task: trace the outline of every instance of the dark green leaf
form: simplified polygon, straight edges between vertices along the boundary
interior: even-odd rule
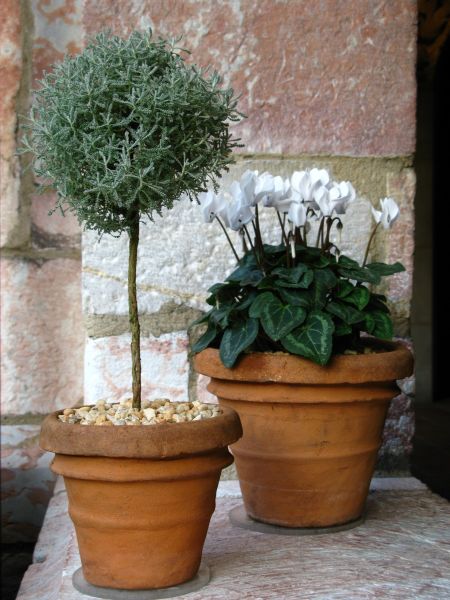
[[[207,347],[213,342],[217,335],[217,328],[215,324],[210,322],[206,331],[193,346],[191,350],[195,353],[198,353]]]
[[[274,277],[270,276],[265,276],[257,286],[258,290],[269,289],[276,289],[278,280]]]
[[[342,254],[339,258],[338,264],[343,267],[350,268],[359,268],[359,266],[358,262]]]
[[[307,309],[311,308],[312,302],[312,295],[310,291],[303,290],[297,289],[298,290],[281,288],[278,290],[282,298],[286,303],[296,306],[300,306]]]
[[[253,302],[257,296],[257,294],[256,290],[253,290],[244,297],[240,299],[236,307],[236,310],[240,311],[244,310],[250,306]]]
[[[372,311],[371,314],[375,321],[375,326],[372,334],[377,337],[384,339],[391,339],[393,335],[393,328],[392,321],[389,315],[384,312],[380,311]]]
[[[332,339],[334,327],[331,317],[324,313],[317,311],[313,311],[308,316],[305,324],[290,333],[281,340],[283,347],[289,352],[306,357],[316,362],[321,365],[325,365],[328,361],[330,357],[332,348]]]
[[[278,245],[274,245],[264,244],[264,253],[269,255],[272,254],[285,254],[286,250],[286,246],[283,244]]]
[[[227,284],[225,283],[216,283],[208,289],[208,292],[213,295],[214,295],[222,288],[227,286]]]
[[[343,336],[351,334],[353,330],[351,326],[345,323],[341,322],[337,323],[337,325],[335,321],[335,326],[334,335],[337,337]]]
[[[388,307],[386,304],[386,297],[381,295],[371,294],[371,297],[368,305],[367,308],[371,310],[378,310],[383,312],[388,313],[390,312]]]
[[[337,283],[337,279],[333,272],[329,269],[315,270],[314,281],[312,288],[313,300],[313,306],[317,309],[323,308],[327,300],[329,290]]]
[[[211,310],[204,314],[203,314],[196,319],[191,323],[192,326],[197,325],[204,323],[209,320],[212,310]]]
[[[231,368],[240,354],[251,345],[257,336],[259,327],[257,319],[250,318],[245,321],[241,321],[234,323],[232,327],[227,328],[224,332],[220,346],[220,357],[223,363],[227,368]]]
[[[338,281],[336,276],[331,269],[326,268],[315,271],[314,277],[314,281],[319,283],[319,284],[324,286],[328,289],[332,289],[336,285]]]
[[[367,333],[372,334],[375,328],[376,322],[375,324],[375,319],[371,313],[365,313],[364,328],[364,329]]]
[[[251,306],[249,312],[250,317],[256,318],[260,317],[263,308],[265,304],[272,301],[277,298],[270,292],[264,292],[256,297]]]
[[[232,305],[228,305],[221,307],[217,309],[212,309],[210,317],[210,320],[218,325],[222,328],[227,327],[229,322],[229,317],[231,312],[235,306],[234,304]]]
[[[336,292],[336,296],[339,298],[343,298],[349,295],[355,288],[355,286],[348,281],[346,280],[339,280],[337,286]]]
[[[237,282],[241,285],[256,285],[264,278],[264,274],[261,270],[257,269],[247,266],[240,266],[232,273],[228,276],[226,281]]]
[[[278,275],[281,279],[285,280],[290,283],[298,283],[302,277],[308,270],[308,266],[304,264],[300,264],[293,268],[279,267],[272,271],[272,275]]]
[[[357,307],[359,310],[363,310],[367,305],[370,299],[371,294],[367,287],[361,286],[356,286],[350,294],[346,295],[343,299],[344,302],[350,303]]]
[[[313,270],[307,269],[304,273],[300,280],[296,283],[292,283],[284,279],[279,279],[277,282],[277,287],[290,288],[296,288],[305,289],[309,287],[313,280],[314,276]]]
[[[362,267],[347,268],[345,267],[338,267],[338,272],[341,276],[349,279],[361,282],[367,282],[377,284],[380,282],[380,276],[374,272],[366,268]]]
[[[302,307],[283,304],[279,299],[273,297],[273,299],[264,305],[260,315],[261,323],[266,333],[272,340],[277,341],[286,335],[305,320],[306,316],[306,312]]]
[[[348,305],[338,301],[333,301],[326,305],[326,311],[338,317],[347,324],[351,325],[364,320],[364,314],[361,312]]]
[[[366,268],[373,272],[381,277],[385,276],[389,276],[393,274],[405,271],[404,267],[401,263],[397,262],[393,264],[388,264],[375,262],[375,263],[366,264]]]

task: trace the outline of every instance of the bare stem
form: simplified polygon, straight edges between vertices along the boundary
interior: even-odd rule
[[[365,253],[362,265],[363,267],[365,266],[367,261],[370,248],[372,242],[376,232],[380,223],[377,223],[372,231],[371,235],[370,235]]]
[[[264,251],[262,237],[260,228],[259,213],[259,209],[257,203],[255,206],[255,220],[254,224],[255,234],[255,244],[256,250],[259,256],[259,262],[262,269],[264,272]]]
[[[244,225],[242,229],[244,229],[243,230],[247,236],[250,246],[253,251],[255,250],[255,248],[250,235],[246,226]]]
[[[139,240],[139,215],[137,214],[135,219],[129,230],[129,254],[128,277],[128,291],[129,313],[129,319],[131,335],[132,374],[132,390],[133,394],[132,405],[133,408],[141,409],[141,368],[140,345],[140,329],[137,299],[136,278],[137,255]]]
[[[282,242],[283,240],[285,244],[288,245],[288,239],[286,235],[284,224],[284,223],[278,210],[276,210],[277,215],[280,225],[282,233]]]
[[[316,243],[316,247],[319,247],[322,240],[323,243],[323,231],[325,219],[327,217],[322,217],[319,227],[317,235]]]
[[[215,219],[217,220],[221,227],[229,243],[229,244],[238,263],[240,259],[232,242],[227,232],[225,227],[218,216],[216,214]]]

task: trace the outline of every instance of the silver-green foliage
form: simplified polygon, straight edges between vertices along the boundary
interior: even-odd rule
[[[139,214],[151,216],[165,207],[170,208],[181,195],[186,194],[192,199],[211,182],[216,185],[221,172],[232,162],[230,151],[238,144],[230,136],[228,122],[240,119],[232,89],[221,89],[219,75],[208,73],[186,63],[172,43],[162,40],[154,41],[151,33],[134,32],[127,40],[107,33],[100,33],[79,56],[67,57],[45,76],[36,95],[26,143],[35,155],[35,171],[48,185],[58,190],[58,208],[75,212],[88,229],[115,234],[128,230]]]

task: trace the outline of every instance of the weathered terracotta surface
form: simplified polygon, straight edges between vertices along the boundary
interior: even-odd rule
[[[75,526],[85,579],[94,585],[122,589],[148,589],[172,586],[191,579],[197,572],[210,519],[215,507],[215,496],[221,470],[234,461],[226,446],[238,439],[242,432],[237,414],[225,408],[223,416],[196,422],[135,427],[83,427],[60,422],[54,413],[44,421],[41,438],[42,447],[57,453],[52,466],[55,472],[63,475],[69,498],[69,511]]]
[[[44,420],[41,431],[40,442],[41,447],[57,454],[98,457],[149,458],[155,459],[174,458],[203,453],[226,447],[237,440],[243,434],[239,420],[234,410],[223,408],[223,414],[217,417],[184,423],[163,423],[158,425],[144,426],[101,427],[73,425],[61,422],[57,417],[58,412],[53,413]]]
[[[328,367],[321,367],[301,358],[281,353],[256,353],[245,356],[234,369],[226,369],[220,361],[218,350],[208,349],[195,356],[195,370],[212,378],[208,390],[217,396],[221,405],[234,408],[240,416],[245,435],[232,447],[246,509],[251,518],[288,527],[323,527],[344,523],[358,518],[363,510],[381,441],[384,422],[390,401],[398,392],[395,380],[408,376],[412,372],[413,358],[405,346],[391,343],[391,351],[365,355],[335,357]]]

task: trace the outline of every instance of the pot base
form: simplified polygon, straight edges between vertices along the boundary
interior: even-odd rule
[[[285,527],[262,522],[255,520],[248,516],[243,505],[233,508],[229,513],[229,518],[232,525],[255,532],[269,534],[295,536],[314,535],[336,533],[352,529],[364,523],[365,519],[364,514],[359,518],[349,522],[338,525],[326,527]]]
[[[193,592],[197,591],[206,586],[210,580],[210,568],[202,562],[196,575],[193,579],[178,585],[164,588],[145,590],[122,590],[98,586],[91,584],[85,580],[81,567],[74,572],[72,578],[73,585],[76,590],[88,596],[109,600],[153,600],[166,599],[184,595]]]

